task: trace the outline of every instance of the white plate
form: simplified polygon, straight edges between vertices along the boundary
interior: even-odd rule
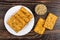
[[[21,36],[26,34],[30,32],[32,30],[34,23],[34,16],[32,12],[31,13],[30,9],[26,8],[28,7],[23,6],[23,7],[29,11],[33,16],[33,17],[30,21],[22,30],[17,33],[7,24],[8,17],[9,18],[15,13],[22,7],[22,5],[17,5],[19,6],[15,6],[11,8],[7,11],[5,15],[4,22],[6,29],[12,34],[17,36]]]

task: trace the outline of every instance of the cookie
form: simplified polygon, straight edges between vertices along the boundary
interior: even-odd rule
[[[40,18],[37,23],[34,29],[34,33],[35,32],[39,34],[44,34],[45,30],[45,27],[43,27],[45,20],[42,18]]]
[[[46,19],[44,26],[46,28],[52,30],[55,24],[58,17],[52,13],[49,13],[49,14]]]

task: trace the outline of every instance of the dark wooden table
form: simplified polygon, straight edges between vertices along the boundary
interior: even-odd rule
[[[0,0],[0,40],[60,40],[60,0],[12,0],[14,1],[10,0]],[[16,6],[17,5],[22,5],[26,6],[31,9],[35,17],[35,23],[36,25],[36,21],[37,21],[39,17],[41,17],[45,19],[48,13],[51,12],[58,16],[59,17],[53,30],[52,31],[46,30],[47,31],[43,34],[45,35],[41,35],[43,36],[37,34],[33,32],[33,28],[31,32],[26,35],[18,37],[11,34],[7,31],[4,25],[4,18],[6,11],[10,8],[14,6]],[[38,3],[42,3],[46,5],[48,9],[48,11],[45,15],[41,16],[40,16],[35,13],[34,9],[37,4],[40,4]]]

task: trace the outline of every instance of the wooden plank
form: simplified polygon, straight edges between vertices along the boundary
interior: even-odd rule
[[[50,0],[31,0],[33,1],[29,0],[0,0],[2,2],[36,2],[45,1],[43,2],[48,1]]]
[[[35,33],[34,35],[33,32],[30,32],[30,33],[24,36],[18,37],[11,34],[8,31],[5,30],[4,31],[0,30],[0,39],[10,39],[11,38],[11,39],[14,39],[14,38],[24,39],[25,38],[25,39],[27,38],[28,39],[40,38],[41,36]],[[52,36],[55,35],[56,37],[60,36],[59,34],[60,34],[60,32],[59,32],[60,30],[53,30],[53,31],[48,31],[48,32],[46,32],[42,37],[45,35],[52,35]],[[57,35],[54,34],[57,34]],[[4,33],[2,34],[2,33]],[[54,32],[53,31],[54,31]],[[49,32],[49,33],[48,33]],[[33,35],[33,36],[32,35]],[[58,35],[58,36],[57,36]]]
[[[45,2],[49,1],[54,2],[58,1],[59,3],[60,0],[0,0],[0,2]]]

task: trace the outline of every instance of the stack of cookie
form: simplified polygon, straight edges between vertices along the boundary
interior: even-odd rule
[[[18,31],[22,30],[23,27],[31,20],[32,16],[32,14],[27,10],[23,7],[22,6],[20,10],[17,11],[19,12],[17,12],[9,18],[7,22],[12,29],[16,32],[20,32]]]

